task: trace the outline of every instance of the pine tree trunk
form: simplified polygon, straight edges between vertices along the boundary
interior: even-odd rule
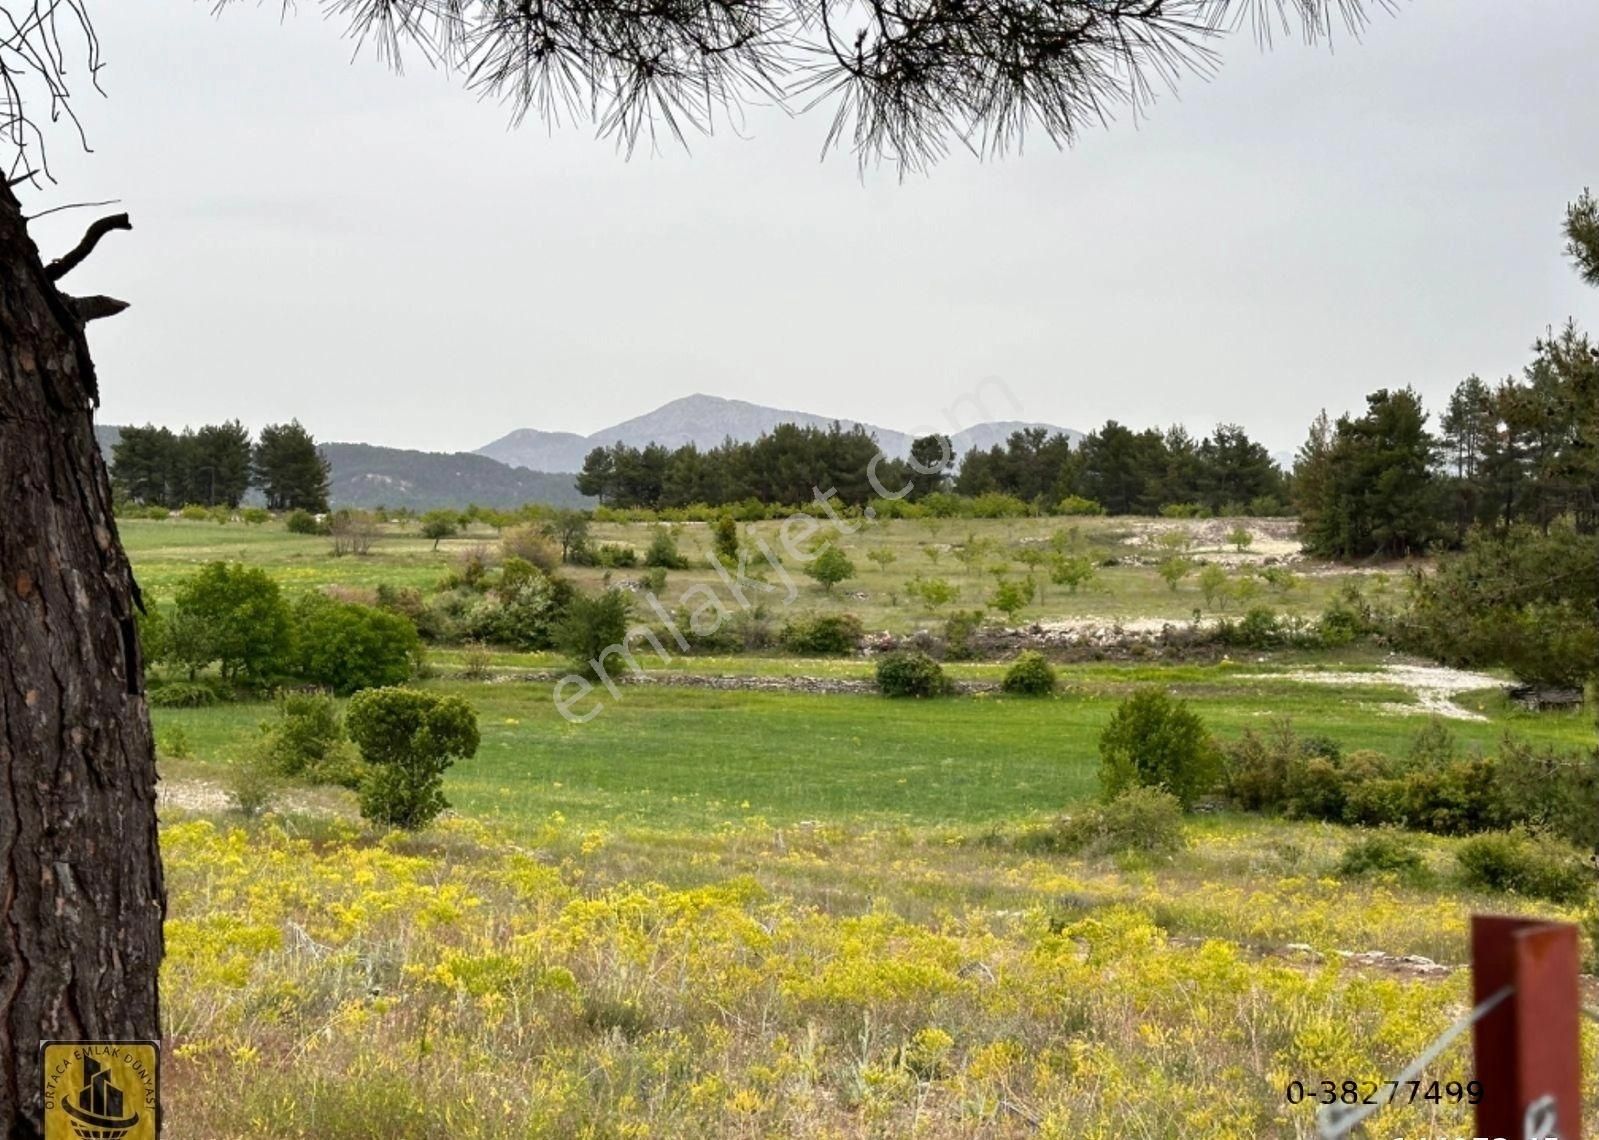
[[[39,1042],[50,1039],[158,1039],[157,972],[162,954],[163,880],[157,844],[154,755],[134,620],[136,588],[112,518],[108,475],[92,433],[96,383],[85,339],[73,309],[47,276],[12,191],[0,180],[0,1136],[32,1140],[40,1134]]]

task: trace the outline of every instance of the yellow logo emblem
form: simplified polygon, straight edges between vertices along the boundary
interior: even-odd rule
[[[152,1042],[46,1042],[43,1047],[44,1140],[156,1140],[159,1097],[159,1045]]]

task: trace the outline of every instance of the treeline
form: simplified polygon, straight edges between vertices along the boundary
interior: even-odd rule
[[[236,420],[175,433],[165,426],[124,427],[112,451],[111,475],[114,493],[122,501],[174,509],[193,504],[236,508],[252,486],[262,489],[270,510],[328,511],[330,468],[311,435],[295,420],[285,424],[267,425],[253,443],[248,431]]]
[[[1493,388],[1474,375],[1458,385],[1439,420],[1439,433],[1428,430],[1429,417],[1417,392],[1380,390],[1367,398],[1366,412],[1329,422],[1324,412],[1315,422],[1296,460],[1293,483],[1304,545],[1311,553],[1339,559],[1417,554],[1437,545],[1459,547],[1474,526],[1505,533],[1522,524],[1546,532],[1556,520],[1568,519],[1580,534],[1599,530],[1599,359],[1588,337],[1569,322],[1558,335],[1542,337],[1534,346],[1535,356],[1520,378],[1509,377]]]
[[[1287,511],[1287,480],[1265,449],[1235,425],[1220,425],[1211,436],[1196,440],[1180,427],[1136,433],[1112,420],[1074,448],[1066,435],[1037,428],[1014,432],[1005,444],[966,453],[956,475],[948,438],[930,434],[913,442],[910,460],[878,459],[879,445],[863,428],[779,426],[751,442],[728,441],[705,451],[690,443],[674,450],[655,444],[640,448],[620,443],[590,451],[576,484],[579,492],[599,498],[604,507],[622,509],[678,510],[698,504],[717,507],[749,502],[803,504],[829,488],[844,505],[860,507],[886,494],[914,502],[952,493],[968,497],[1003,496],[1023,502],[1039,513],[1082,513],[1085,504],[1113,514],[1281,514]]]
[[[1006,494],[1050,509],[1072,498],[1096,502],[1109,514],[1279,515],[1287,512],[1288,482],[1263,445],[1250,439],[1244,429],[1234,424],[1219,424],[1212,434],[1197,441],[1181,426],[1135,432],[1112,419],[1073,448],[1066,437],[1037,428],[1014,432],[1005,444],[966,453],[952,489],[961,495]]]

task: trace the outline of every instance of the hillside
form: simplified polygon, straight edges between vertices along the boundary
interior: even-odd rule
[[[509,466],[477,453],[442,453],[384,447],[360,443],[325,443],[318,446],[331,465],[331,498],[333,506],[383,506],[422,509],[437,507],[464,507],[470,504],[511,508],[531,501],[560,506],[592,506],[594,501],[576,492],[571,473],[550,473]],[[95,425],[96,438],[108,465],[122,429],[117,425]],[[252,489],[245,502],[259,502],[259,492]]]
[[[423,509],[442,506],[463,507],[470,503],[507,508],[534,501],[561,506],[589,506],[594,502],[575,491],[572,474],[550,473],[510,467],[483,455],[468,453],[440,453],[382,447],[358,443],[325,443],[320,448],[332,465],[331,496],[334,506],[385,506]]]
[[[824,428],[836,421],[847,429],[858,422],[843,418],[775,408],[727,398],[696,394],[671,401],[654,410],[583,436],[568,432],[551,432],[528,428],[516,430],[480,448],[477,453],[513,466],[541,470],[580,470],[585,455],[594,448],[621,442],[638,448],[654,442],[673,449],[691,443],[703,449],[716,446],[728,438],[741,442],[753,440],[784,422]],[[1015,430],[1037,426],[1066,433],[1075,443],[1082,433],[1054,425],[1015,421],[976,424],[951,436],[957,458],[973,447],[985,448],[1004,441]],[[863,422],[889,456],[898,457],[908,454],[913,437],[908,433]]]

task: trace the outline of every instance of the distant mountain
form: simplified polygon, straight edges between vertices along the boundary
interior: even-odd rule
[[[638,448],[656,442],[672,450],[691,442],[703,449],[718,445],[728,438],[748,442],[784,423],[825,428],[836,420],[846,429],[856,426],[856,421],[753,404],[745,401],[697,394],[672,401],[648,413],[581,437],[573,433],[519,429],[478,449],[477,453],[513,466],[545,471],[580,470],[584,456],[594,448],[621,442]],[[1075,443],[1082,433],[1053,425],[1010,421],[978,424],[950,436],[957,458],[973,446],[984,448],[1004,442],[1013,431],[1035,426],[1066,433]],[[907,456],[913,437],[907,433],[866,423],[860,425],[875,436],[885,453],[892,457]]]
[[[514,468],[483,455],[471,453],[441,453],[381,447],[357,443],[323,443],[319,448],[331,463],[331,499],[334,506],[370,507],[379,505],[425,509],[436,507],[463,507],[471,503],[498,508],[536,502],[559,506],[592,506],[595,500],[580,495],[573,486],[574,475]]]

